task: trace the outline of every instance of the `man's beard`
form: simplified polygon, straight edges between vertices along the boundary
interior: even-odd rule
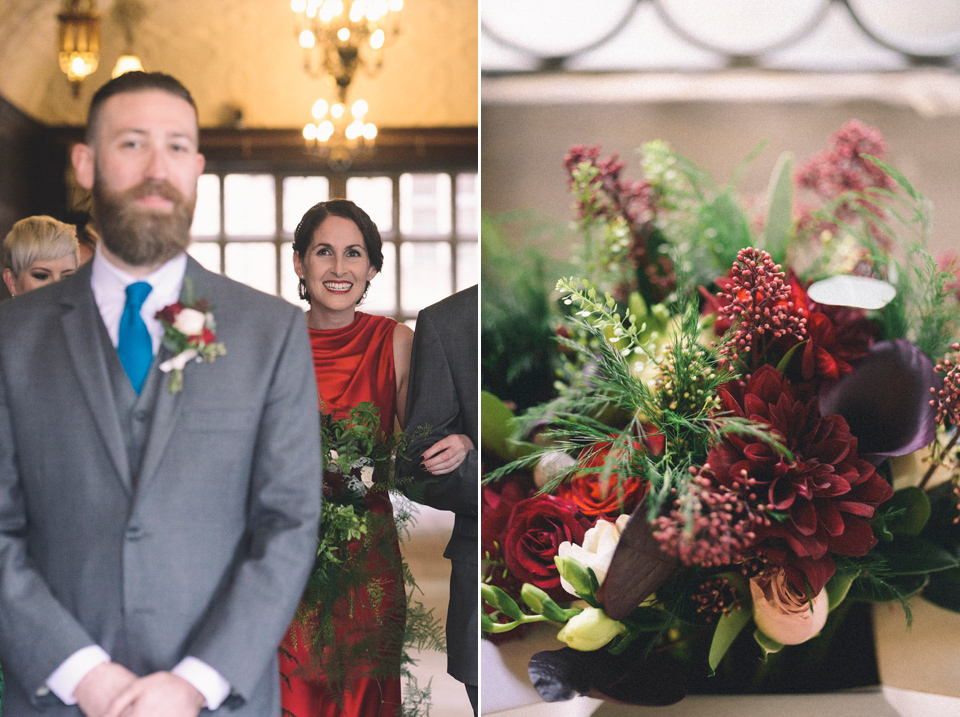
[[[111,192],[96,178],[93,189],[93,197],[95,216],[104,243],[109,251],[130,266],[143,267],[159,266],[186,249],[190,242],[190,229],[197,196],[186,197],[168,181],[149,179],[134,187],[120,192]],[[138,206],[135,200],[150,195],[158,195],[174,203],[169,213]]]

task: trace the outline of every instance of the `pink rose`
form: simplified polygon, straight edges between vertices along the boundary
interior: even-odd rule
[[[806,595],[797,591],[788,580],[786,570],[780,569],[770,573],[766,573],[751,579],[750,585],[753,602],[753,618],[759,630],[772,639],[784,645],[793,645],[802,643],[819,634],[826,621],[829,609],[829,603],[825,587],[812,601],[807,599]]]

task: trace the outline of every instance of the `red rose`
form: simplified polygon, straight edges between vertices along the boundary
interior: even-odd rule
[[[597,516],[602,515],[615,517],[623,513],[632,513],[646,493],[647,483],[642,474],[630,475],[623,478],[614,470],[605,473],[610,451],[614,446],[614,442],[599,442],[583,449],[577,461],[579,469],[569,482],[565,482],[559,487],[557,494],[574,502],[583,514],[589,516]],[[634,446],[637,451],[645,451],[641,443],[635,441]]]
[[[507,480],[499,485],[493,486],[484,485],[481,491],[482,503],[481,532],[483,552],[489,561],[502,561],[503,539],[514,507],[522,500],[528,496],[528,491],[512,480]]]
[[[560,584],[560,576],[554,561],[559,545],[566,541],[580,545],[590,521],[579,516],[576,506],[572,501],[550,495],[538,495],[518,502],[512,512],[504,539],[504,555],[507,568],[519,581],[530,583],[546,591],[555,601],[568,601],[569,597]]]
[[[176,319],[177,314],[185,307],[179,302],[167,306],[156,313],[155,317],[159,320],[164,321],[172,325]]]

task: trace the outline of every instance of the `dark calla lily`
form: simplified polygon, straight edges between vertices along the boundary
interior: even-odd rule
[[[681,701],[687,692],[687,671],[689,666],[666,653],[648,652],[641,640],[634,643],[621,654],[613,654],[605,650],[584,652],[568,648],[538,652],[532,657],[527,669],[530,679],[543,701],[550,702],[569,700],[578,694],[634,705],[653,706],[665,706]]]
[[[820,390],[821,415],[838,414],[843,416],[859,443],[858,450],[861,457],[878,465],[887,457],[907,454],[924,447],[934,440],[936,431],[935,410],[930,404],[931,388],[939,388],[940,380],[930,359],[909,341],[899,339],[875,343],[866,357],[856,365],[853,373]]]
[[[636,508],[621,535],[616,547],[605,579],[599,590],[597,597],[608,616],[616,620],[622,620],[628,615],[645,599],[656,591],[677,568],[678,562],[664,553],[652,533],[646,518],[646,507],[642,504]]]

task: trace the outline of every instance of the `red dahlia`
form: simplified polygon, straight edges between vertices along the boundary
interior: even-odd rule
[[[869,522],[877,506],[891,497],[893,488],[868,463],[857,456],[857,441],[840,415],[820,416],[818,397],[802,395],[779,371],[764,364],[745,382],[731,382],[720,390],[723,409],[733,415],[768,425],[794,455],[791,461],[759,439],[751,436],[730,434],[710,451],[707,462],[716,483],[733,488],[746,476],[750,500],[783,517],[756,527],[757,550],[787,570],[789,580],[796,589],[816,595],[836,570],[831,554],[862,556],[877,543]]]

